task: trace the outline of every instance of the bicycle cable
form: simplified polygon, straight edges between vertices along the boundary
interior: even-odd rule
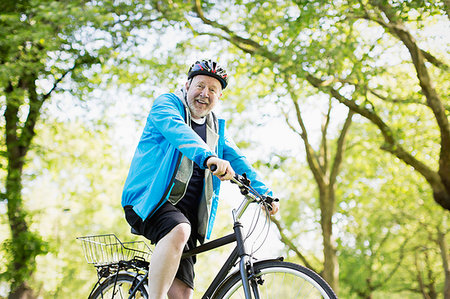
[[[253,214],[252,221],[249,227],[250,228],[244,240],[248,240],[251,235],[253,235],[258,228],[258,224],[260,223],[261,213],[265,213],[264,223],[259,231],[259,234],[254,238],[256,239],[252,242],[251,251],[251,257],[262,248],[266,241],[270,232],[271,222],[269,213],[262,208],[258,207]],[[263,202],[259,202],[259,204],[263,205],[265,210],[267,208],[267,204]]]
[[[231,179],[231,182],[238,185],[241,190],[241,192],[245,197],[249,192],[254,196],[255,202],[263,206],[265,211],[265,219],[264,224],[260,232],[252,245],[251,255],[253,256],[255,253],[261,249],[268,237],[270,230],[271,223],[270,216],[271,204],[266,201],[266,197],[262,195],[251,186],[249,181],[244,173],[242,176],[237,174]],[[263,209],[257,209],[253,216],[249,229],[243,241],[247,241],[251,235],[255,232],[258,226],[260,215]],[[262,241],[255,250],[254,247],[258,239],[262,236],[265,231],[265,235],[262,239]],[[210,170],[214,172],[217,167],[216,165],[211,165]]]
[[[257,238],[258,239],[262,240],[261,241],[258,247],[255,249],[252,248],[252,252],[254,250],[255,253],[260,250],[263,246],[265,244],[270,232],[271,225],[271,221],[270,214],[269,215],[266,211],[265,213],[265,219],[263,228],[262,228],[260,233]],[[262,235],[265,234],[264,236]]]

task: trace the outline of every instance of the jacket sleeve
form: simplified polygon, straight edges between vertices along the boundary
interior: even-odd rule
[[[241,175],[245,173],[251,182],[251,186],[257,190],[260,194],[272,196],[272,191],[262,182],[261,178],[254,168],[251,165],[247,159],[236,145],[230,136],[229,137],[225,131],[224,141],[223,154],[224,159],[229,161],[236,173]]]
[[[185,109],[183,104],[177,96],[173,94],[166,94],[156,98],[149,115],[149,120],[165,139],[190,159],[196,163],[199,167],[204,168],[204,162],[207,157],[215,154],[201,138],[186,124],[184,119],[185,115]]]

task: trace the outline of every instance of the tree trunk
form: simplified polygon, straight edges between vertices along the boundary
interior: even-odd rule
[[[321,216],[320,224],[322,229],[324,262],[323,278],[327,281],[335,292],[338,293],[339,277],[339,269],[333,237],[332,226],[332,219],[335,209],[335,192],[334,188],[335,177],[338,173],[339,166],[342,160],[345,136],[349,126],[350,126],[352,113],[350,113],[338,140],[336,156],[333,161],[332,171],[328,171],[327,167],[329,158],[327,154],[327,126],[322,127],[322,143],[320,151],[315,152],[308,139],[307,131],[301,113],[298,98],[289,85],[289,79],[284,80],[288,85],[296,112],[297,121],[302,130],[300,132],[290,127],[299,134],[303,141],[305,147],[308,165],[313,175],[318,187]],[[329,109],[325,124],[329,123],[330,111]],[[327,172],[331,172],[331,179],[327,176]],[[287,118],[287,123],[290,124]]]
[[[439,245],[444,271],[445,276],[444,277],[445,280],[443,294],[443,298],[450,298],[450,268],[449,257],[449,253],[447,245],[445,238],[445,234],[439,230],[438,231],[438,236],[437,240]]]
[[[323,277],[330,285],[335,292],[338,293],[339,283],[339,266],[336,253],[336,248],[334,239],[333,235],[332,218],[334,213],[334,209],[335,201],[333,195],[328,192],[322,189],[320,192],[321,216],[321,224],[323,240],[324,268],[323,273]]]
[[[31,290],[26,284],[23,279],[30,276],[35,262],[36,245],[35,240],[30,234],[26,220],[26,213],[23,209],[23,205],[21,192],[22,188],[22,172],[23,164],[22,159],[15,160],[10,158],[6,182],[6,193],[8,212],[8,217],[11,233],[11,243],[10,243],[13,259],[9,267],[9,276],[11,280],[11,292],[8,298],[36,298],[33,294]]]
[[[33,233],[29,231],[27,220],[27,214],[23,206],[22,189],[22,179],[25,157],[30,147],[31,141],[35,134],[34,129],[42,102],[37,97],[34,82],[35,78],[31,76],[20,80],[19,84],[20,88],[14,87],[11,83],[6,90],[6,108],[4,112],[5,122],[5,136],[8,161],[6,183],[7,214],[11,233],[11,238],[8,245],[12,258],[9,262],[7,275],[10,281],[10,285],[11,289],[9,298],[34,298],[31,291],[25,282],[33,274],[35,267],[35,257],[39,254],[43,253],[42,242],[40,238]],[[29,98],[29,110],[26,122],[22,126],[19,120],[20,110],[20,106],[24,102],[23,97],[28,92]]]
[[[450,126],[445,107],[441,98],[436,89],[432,78],[429,74],[424,53],[420,48],[413,36],[397,15],[394,9],[386,1],[372,0],[372,4],[380,9],[388,19],[388,21],[383,20],[381,16],[374,20],[390,32],[394,36],[400,40],[408,50],[411,57],[411,61],[414,65],[421,90],[426,99],[427,105],[432,111],[440,130],[441,144],[441,150],[439,160],[439,169],[437,172],[438,179],[425,175],[421,172],[430,184],[433,191],[434,200],[445,209],[450,210]],[[406,160],[396,155],[407,163],[415,167]],[[448,1],[444,2],[447,6]]]
[[[8,299],[33,299],[37,298],[33,293],[31,289],[24,283],[22,283],[19,287],[15,289],[15,291],[9,294]]]

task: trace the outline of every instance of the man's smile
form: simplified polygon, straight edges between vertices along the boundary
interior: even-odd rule
[[[210,103],[206,100],[204,99],[200,99],[198,98],[194,100],[196,101],[196,102],[202,105],[207,105]]]

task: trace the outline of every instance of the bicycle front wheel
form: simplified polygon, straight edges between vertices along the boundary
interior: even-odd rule
[[[130,273],[119,273],[117,276],[113,275],[109,277],[95,289],[89,299],[117,299],[128,298],[135,288],[140,280]],[[132,298],[141,298],[148,299],[148,294],[146,288],[142,284]]]
[[[279,261],[263,261],[254,265],[255,275],[248,277],[252,292],[257,294],[256,298],[267,299],[279,298],[286,299],[304,298],[311,299],[322,298],[333,299],[337,298],[335,294],[328,284],[317,274],[311,270],[302,266],[291,263]],[[216,293],[215,298],[230,298],[232,299],[245,298],[240,273],[236,273],[225,282]]]

